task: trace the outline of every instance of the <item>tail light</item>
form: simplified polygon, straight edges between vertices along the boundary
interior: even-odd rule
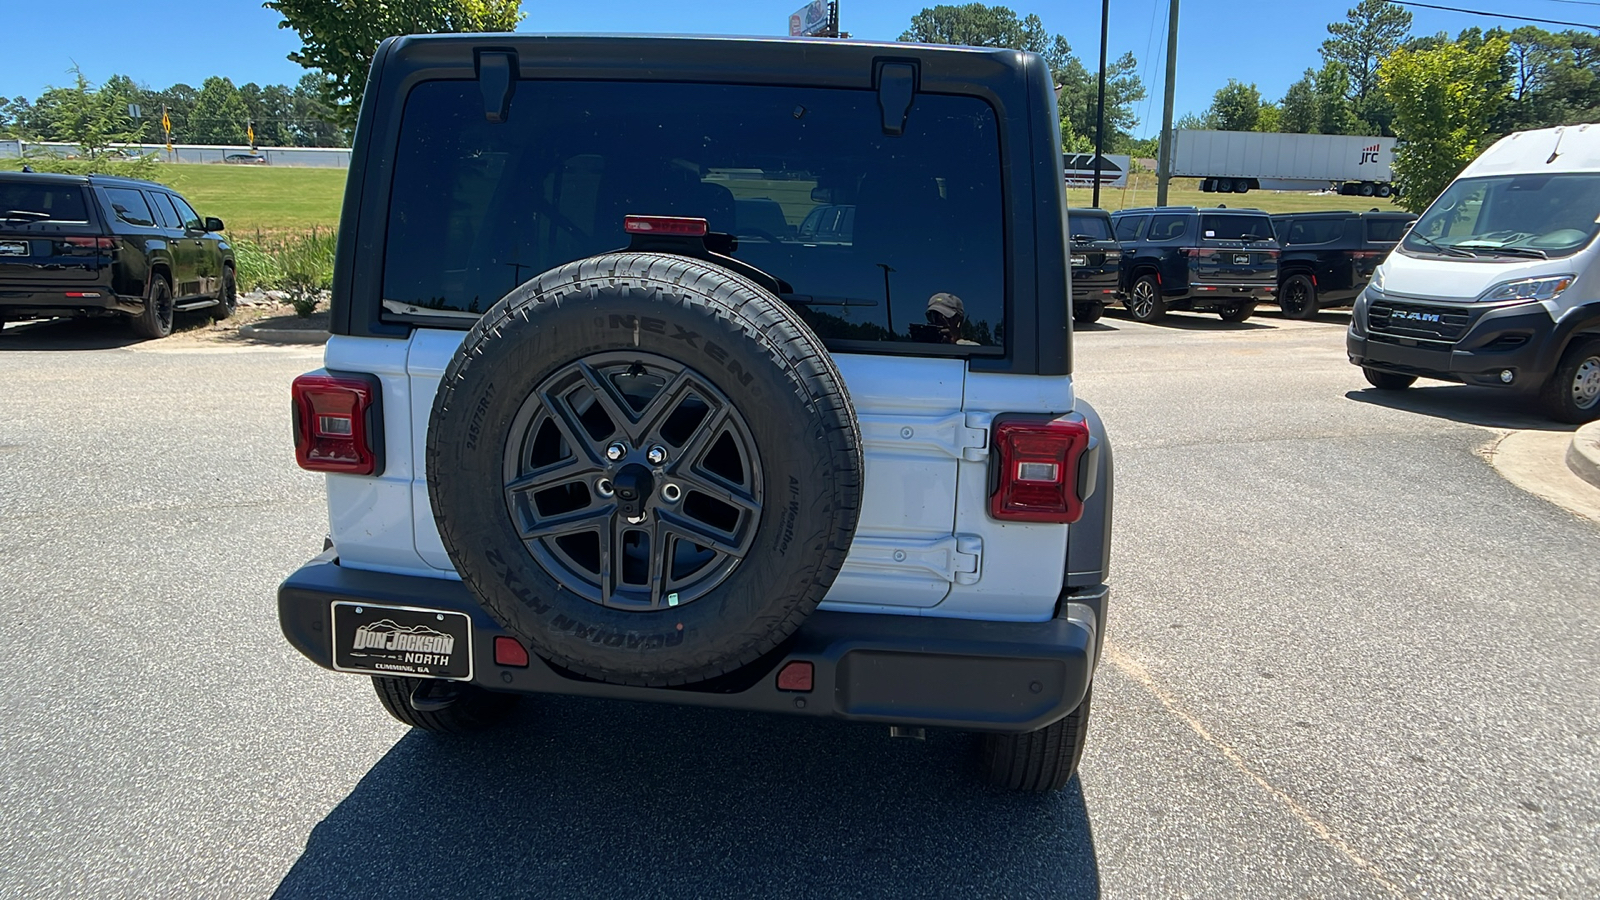
[[[1054,419],[1022,418],[996,422],[993,427],[993,450],[997,471],[990,499],[990,515],[997,520],[1054,523],[1074,523],[1083,515],[1083,503],[1094,490],[1098,446],[1082,416],[1073,415]]]
[[[1196,247],[1179,248],[1180,255],[1187,257],[1209,257],[1216,256],[1219,252],[1216,248]]]
[[[709,230],[708,221],[703,218],[633,215],[626,215],[624,219],[624,232],[631,234],[661,234],[679,236],[706,236]]]
[[[1382,257],[1386,251],[1346,251],[1347,255],[1353,259],[1374,259]]]
[[[309,471],[362,475],[381,475],[383,468],[381,400],[380,384],[375,376],[360,374],[317,372],[297,377],[292,386],[294,432],[297,463]]]
[[[61,240],[68,246],[82,248],[102,250],[111,250],[116,248],[116,239],[111,237],[66,237]]]

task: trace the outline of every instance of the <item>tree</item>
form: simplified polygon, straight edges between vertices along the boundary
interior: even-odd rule
[[[1336,62],[1343,66],[1350,80],[1347,98],[1356,103],[1365,100],[1377,85],[1377,70],[1384,59],[1403,45],[1410,31],[1413,16],[1403,8],[1381,0],[1361,0],[1356,7],[1347,11],[1346,22],[1328,24],[1327,29],[1331,36],[1321,44],[1321,54],[1325,62]]]
[[[125,76],[110,90],[96,90],[78,67],[74,66],[70,71],[74,76],[74,85],[70,87],[50,87],[41,95],[33,111],[44,126],[38,130],[49,138],[78,145],[91,159],[113,143],[130,142],[136,139],[138,131],[129,115],[123,83],[132,84]]]
[[[911,18],[910,28],[899,37],[900,41],[1017,49],[1042,55],[1057,86],[1063,148],[1083,153],[1093,149],[1097,120],[1098,86],[1096,73],[1083,65],[1062,35],[1050,35],[1037,15],[1021,17],[1005,6],[970,3],[962,5],[941,5],[923,9]],[[1147,95],[1137,73],[1137,63],[1132,53],[1126,53],[1106,66],[1105,148],[1108,153],[1124,149],[1133,141],[1131,131],[1139,122],[1133,106]]]
[[[1253,130],[1260,132],[1278,132],[1282,130],[1282,110],[1280,106],[1269,101],[1262,101],[1260,105],[1257,120]]]
[[[1504,37],[1491,38],[1474,49],[1458,41],[1429,50],[1398,49],[1380,65],[1379,86],[1394,111],[1393,126],[1401,142],[1396,150],[1393,171],[1402,193],[1399,203],[1415,213],[1425,209],[1485,144],[1496,109],[1507,91],[1506,85],[1496,83],[1507,56],[1508,42]]]
[[[186,139],[200,144],[244,144],[247,140],[246,129],[249,113],[244,101],[230,79],[214,76],[205,79],[192,109]]]
[[[1318,102],[1315,87],[1315,71],[1307,68],[1301,79],[1290,85],[1280,103],[1280,115],[1279,130],[1291,133],[1315,133],[1319,124]]]
[[[1314,86],[1317,102],[1317,123],[1314,133],[1329,134],[1355,134],[1362,132],[1351,102],[1348,98],[1349,86],[1349,76],[1344,66],[1337,62],[1327,62],[1316,76]]]
[[[1216,130],[1231,131],[1248,131],[1255,130],[1260,114],[1262,102],[1259,90],[1254,83],[1246,84],[1230,78],[1226,85],[1216,91],[1211,105],[1204,117],[1210,127]]]
[[[0,136],[11,138],[28,138],[34,136],[29,127],[29,121],[32,117],[33,106],[23,95],[10,99],[0,98]]]
[[[321,98],[342,126],[353,128],[373,55],[382,39],[396,35],[453,32],[511,31],[522,18],[519,0],[344,0],[334,3],[323,0],[267,0],[263,5],[284,16],[278,27],[295,29],[302,39],[302,50],[289,54],[288,59],[325,76],[320,83]]]

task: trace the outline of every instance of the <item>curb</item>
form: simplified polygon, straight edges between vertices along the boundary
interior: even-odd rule
[[[299,329],[284,329],[262,328],[253,324],[239,326],[238,333],[243,337],[268,343],[318,345],[323,344],[331,337],[328,332]]]
[[[1583,426],[1574,433],[1566,454],[1566,464],[1576,475],[1595,487],[1600,488],[1600,420]]]

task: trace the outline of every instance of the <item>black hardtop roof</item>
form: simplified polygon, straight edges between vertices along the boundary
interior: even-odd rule
[[[1158,213],[1165,214],[1194,213],[1207,213],[1220,212],[1228,214],[1241,213],[1245,214],[1268,215],[1263,211],[1256,208],[1251,208],[1179,206],[1167,206],[1163,207],[1148,207],[1130,208],[1116,211],[1113,215]]]
[[[1095,216],[1110,217],[1111,213],[1104,209],[1095,207],[1070,207],[1068,210],[1068,216],[1074,216],[1086,213]]]
[[[171,191],[172,189],[159,183],[110,175],[78,175],[55,173],[0,171],[0,180],[13,181],[29,181],[66,184],[92,184],[105,186],[138,188]]]
[[[1272,218],[1276,219],[1299,218],[1323,218],[1348,217],[1405,219],[1409,220],[1418,218],[1417,214],[1404,211],[1392,210],[1378,210],[1374,209],[1362,212],[1350,210],[1326,210],[1272,214]]]

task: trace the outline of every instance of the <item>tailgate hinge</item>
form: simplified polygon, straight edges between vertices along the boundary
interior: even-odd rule
[[[911,571],[935,576],[956,584],[970,585],[976,583],[981,575],[982,538],[975,535],[952,535],[929,539],[863,537],[858,535],[853,542],[844,567],[902,574]]]
[[[936,450],[958,459],[981,461],[988,455],[988,429],[974,424],[980,417],[959,412],[941,417],[878,415],[860,415],[859,420],[863,441],[880,449],[892,452],[897,449]]]

